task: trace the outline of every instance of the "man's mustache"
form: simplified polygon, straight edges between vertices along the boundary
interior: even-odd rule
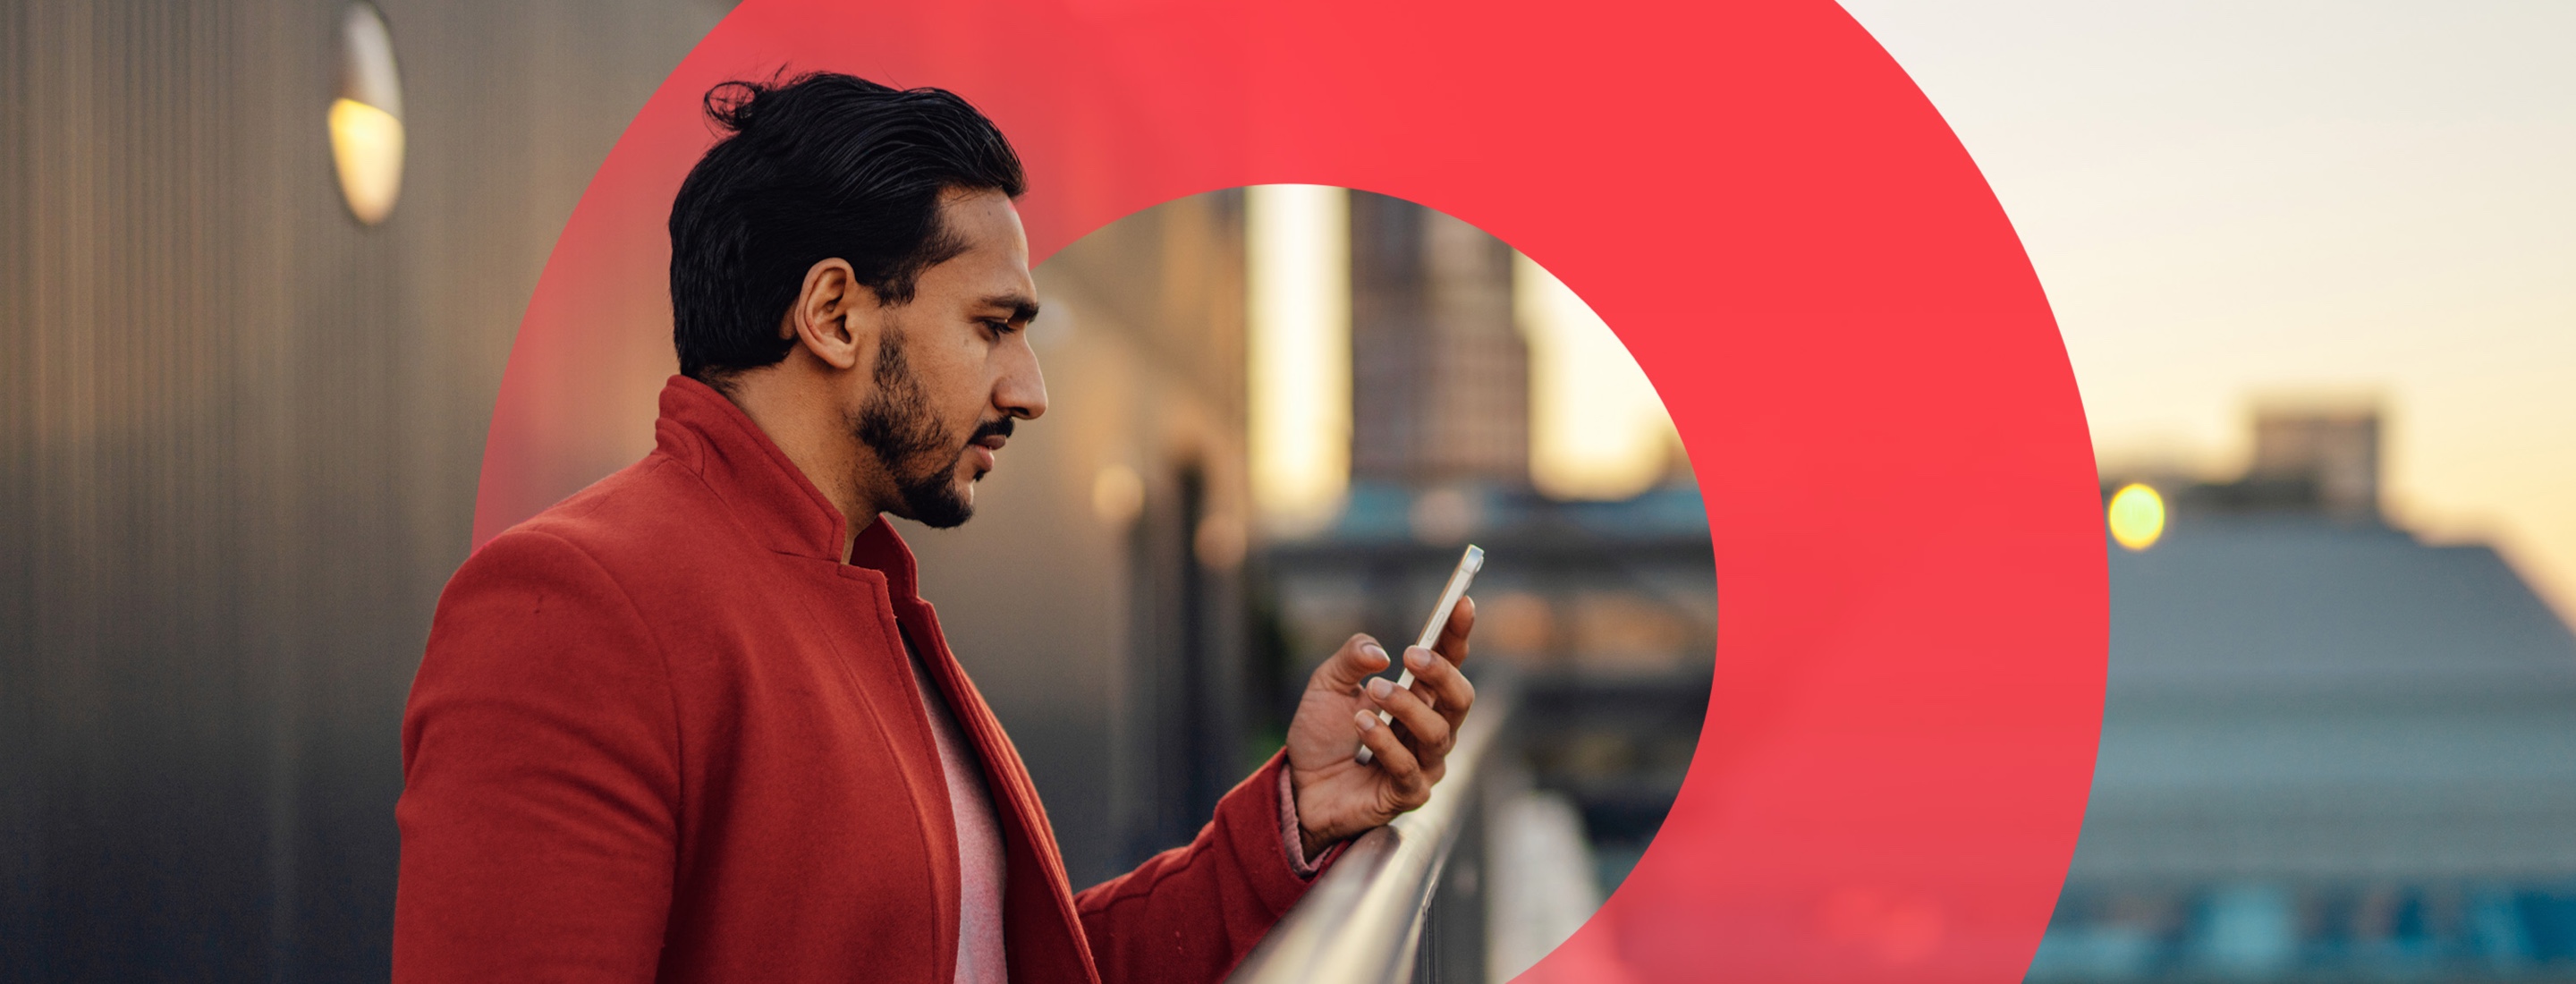
[[[1014,432],[1016,418],[1006,416],[997,420],[979,425],[966,443],[971,445],[993,436],[1010,437]]]

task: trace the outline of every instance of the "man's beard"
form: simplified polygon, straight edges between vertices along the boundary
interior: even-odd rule
[[[974,508],[970,498],[956,489],[952,479],[968,448],[990,435],[1010,436],[1014,419],[1008,416],[980,425],[965,441],[953,441],[929,414],[927,396],[910,370],[897,335],[884,334],[873,370],[875,391],[850,422],[854,436],[870,448],[895,482],[906,517],[934,528],[953,528],[972,518]]]

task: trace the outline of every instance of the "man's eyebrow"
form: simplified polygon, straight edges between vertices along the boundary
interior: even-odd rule
[[[981,302],[987,307],[1009,309],[1012,313],[1009,320],[1015,322],[1024,322],[1033,321],[1041,311],[1038,301],[1025,295],[1014,293],[1005,293],[987,297]]]

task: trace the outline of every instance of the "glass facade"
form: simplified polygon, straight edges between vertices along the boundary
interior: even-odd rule
[[[2252,881],[2194,885],[2166,890],[2070,888],[2062,897],[2027,978],[2039,982],[2170,980],[2316,981],[2345,980],[2476,981],[2576,979],[2576,879],[2538,883],[2474,882],[2296,884]]]

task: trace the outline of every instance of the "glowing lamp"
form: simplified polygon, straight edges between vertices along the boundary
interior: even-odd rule
[[[391,212],[400,192],[405,146],[400,82],[387,24],[377,7],[362,0],[347,7],[342,18],[340,89],[327,115],[331,144],[340,189],[351,214],[365,225],[378,225]]]
[[[2123,487],[2115,493],[2108,508],[2108,521],[2111,533],[2116,542],[2131,551],[2142,551],[2153,545],[2160,537],[2166,523],[2166,508],[2161,496],[2148,485],[2132,483]]]

